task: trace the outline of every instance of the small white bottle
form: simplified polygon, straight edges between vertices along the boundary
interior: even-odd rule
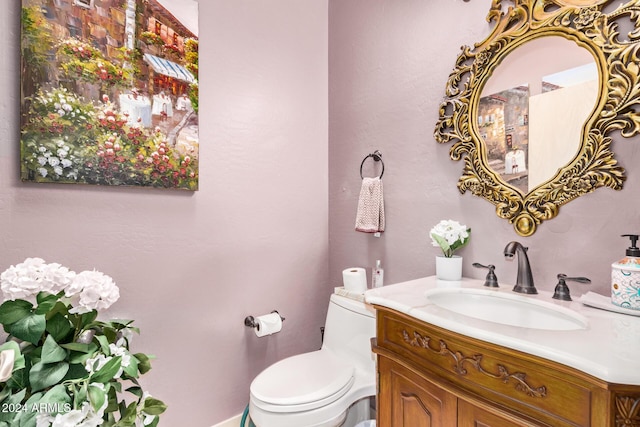
[[[377,259],[376,264],[376,265],[372,272],[372,287],[374,288],[378,288],[383,286],[384,274],[384,270],[381,265],[381,261]]]

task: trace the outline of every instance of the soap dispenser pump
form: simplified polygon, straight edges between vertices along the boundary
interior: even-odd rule
[[[629,309],[640,310],[640,249],[636,245],[639,238],[638,234],[625,234],[621,237],[630,237],[631,245],[626,251],[626,256],[618,262],[612,264],[612,275],[611,300],[614,305]]]

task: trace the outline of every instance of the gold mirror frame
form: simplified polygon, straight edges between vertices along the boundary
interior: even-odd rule
[[[640,132],[640,88],[638,51],[640,47],[640,0],[632,0],[608,13],[605,7],[620,0],[493,0],[486,20],[496,24],[488,38],[472,47],[463,46],[446,86],[446,95],[439,107],[439,118],[434,135],[438,143],[454,142],[449,154],[452,160],[460,160],[464,155],[464,170],[457,184],[461,194],[468,190],[494,204],[497,215],[513,224],[517,233],[522,236],[532,236],[540,222],[556,217],[561,205],[601,187],[609,187],[620,191],[626,178],[624,169],[615,161],[612,150],[610,134],[618,129],[623,137],[632,137]],[[578,154],[549,180],[525,194],[507,184],[488,165],[486,150],[479,132],[476,113],[483,88],[494,70],[510,52],[532,39],[547,36],[561,36],[588,50],[594,57],[600,77],[597,105],[583,126]],[[622,38],[619,25],[623,19],[632,27]],[[509,3],[509,8],[503,8],[502,3]]]

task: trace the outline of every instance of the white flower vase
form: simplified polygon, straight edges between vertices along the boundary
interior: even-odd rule
[[[436,255],[436,277],[441,280],[456,281],[461,280],[462,276],[462,264],[463,258],[460,256],[454,255],[451,257],[446,257],[443,255]]]

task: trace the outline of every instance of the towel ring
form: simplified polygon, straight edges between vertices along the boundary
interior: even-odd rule
[[[382,153],[379,153],[381,152],[377,150],[372,153],[368,154],[362,161],[360,167],[360,173],[361,179],[364,179],[362,171],[363,166],[365,162],[368,158],[373,158],[375,162],[380,162],[382,166],[382,170],[379,177],[381,179],[384,173],[384,164],[382,160]]]

